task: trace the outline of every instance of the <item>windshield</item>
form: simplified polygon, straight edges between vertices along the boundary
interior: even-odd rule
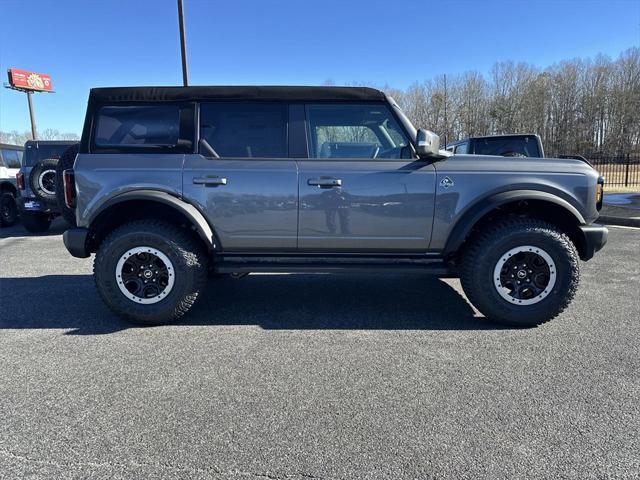
[[[541,157],[541,153],[539,150],[536,136],[506,136],[504,137],[478,138],[474,140],[474,153],[481,155],[515,156],[536,157]]]
[[[67,144],[46,144],[30,145],[26,146],[24,157],[24,165],[28,167],[33,167],[39,160],[50,158],[60,158],[63,153],[76,142],[71,142]]]

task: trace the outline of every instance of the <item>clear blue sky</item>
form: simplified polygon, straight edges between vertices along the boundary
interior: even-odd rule
[[[320,84],[331,78],[337,84],[363,82],[402,88],[441,73],[455,74],[470,70],[488,71],[494,62],[503,60],[526,61],[542,68],[563,59],[606,54],[615,58],[623,50],[640,44],[640,0],[521,0],[434,1],[394,0],[273,0],[184,0],[191,84]],[[181,85],[176,0],[0,0],[0,72],[6,82],[6,68],[13,67],[51,74],[56,93],[34,95],[38,127],[80,133],[89,88],[99,86],[140,85]],[[26,95],[0,87],[0,130],[28,130],[29,126]]]

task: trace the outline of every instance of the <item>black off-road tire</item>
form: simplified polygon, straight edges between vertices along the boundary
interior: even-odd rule
[[[541,220],[514,217],[502,221],[493,225],[469,240],[469,245],[463,255],[461,269],[461,282],[466,295],[472,304],[489,319],[500,324],[522,327],[531,327],[540,325],[552,319],[562,312],[571,302],[577,290],[580,276],[578,252],[569,237],[555,226]],[[551,257],[555,265],[556,278],[555,284],[547,296],[538,302],[531,305],[519,305],[511,303],[500,295],[494,283],[494,269],[503,256],[510,250],[524,245],[539,247]]]
[[[41,233],[46,232],[49,228],[51,224],[52,220],[52,215],[40,212],[22,212],[20,216],[21,221],[26,230],[31,233]]]
[[[58,164],[58,159],[49,158],[41,160],[32,168],[29,179],[30,186],[34,194],[39,201],[50,206],[57,204],[55,172]]]
[[[58,207],[64,220],[72,227],[76,227],[76,213],[75,208],[68,208],[65,202],[64,181],[63,174],[64,170],[73,168],[74,162],[79,150],[79,144],[70,146],[61,156],[56,167],[56,194]]]
[[[16,224],[18,220],[18,212],[16,203],[15,198],[13,194],[9,192],[2,192],[0,195],[0,226],[5,227],[12,226]]]
[[[159,220],[141,220],[128,223],[116,229],[107,236],[98,248],[94,263],[94,278],[99,295],[113,312],[135,323],[149,325],[159,325],[175,321],[187,313],[204,291],[207,277],[208,259],[204,246],[187,230]],[[175,283],[166,297],[156,303],[146,305],[137,303],[129,298],[120,290],[116,276],[116,268],[119,260],[128,250],[143,246],[152,247],[168,257],[175,271]]]

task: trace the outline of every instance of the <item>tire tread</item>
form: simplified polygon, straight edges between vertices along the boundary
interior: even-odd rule
[[[471,303],[490,319],[503,324],[521,326],[535,326],[543,324],[556,317],[566,309],[576,295],[580,279],[579,258],[578,252],[568,235],[560,230],[557,226],[545,221],[527,217],[506,217],[492,224],[468,240],[468,245],[463,254],[460,279],[465,293]],[[554,240],[566,254],[570,267],[570,277],[568,290],[560,302],[557,302],[553,308],[547,311],[545,316],[530,322],[515,321],[501,316],[484,301],[486,289],[486,284],[481,285],[477,283],[479,258],[486,254],[488,249],[507,236],[516,233],[527,233],[533,235],[542,235]]]
[[[203,247],[187,232],[182,228],[161,220],[149,219],[129,222],[115,229],[107,235],[100,245],[96,254],[93,266],[94,279],[99,295],[111,310],[119,316],[123,316],[136,323],[155,325],[173,322],[186,314],[193,306],[203,291],[207,278],[207,259]],[[109,295],[123,295],[116,286],[107,292],[104,287],[99,281],[99,274],[107,257],[106,253],[114,242],[128,233],[155,234],[161,236],[167,241],[171,242],[172,246],[192,269],[194,273],[193,286],[193,291],[181,298],[169,313],[165,312],[141,316],[132,314],[132,306],[122,302],[122,306],[115,302]]]

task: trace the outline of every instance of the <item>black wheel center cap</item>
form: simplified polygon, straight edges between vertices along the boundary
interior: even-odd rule
[[[144,270],[143,274],[144,278],[149,279],[153,277],[153,272],[151,270],[147,269],[148,270]]]
[[[526,277],[527,273],[525,270],[519,270],[517,273],[517,277],[520,279],[524,279]]]

